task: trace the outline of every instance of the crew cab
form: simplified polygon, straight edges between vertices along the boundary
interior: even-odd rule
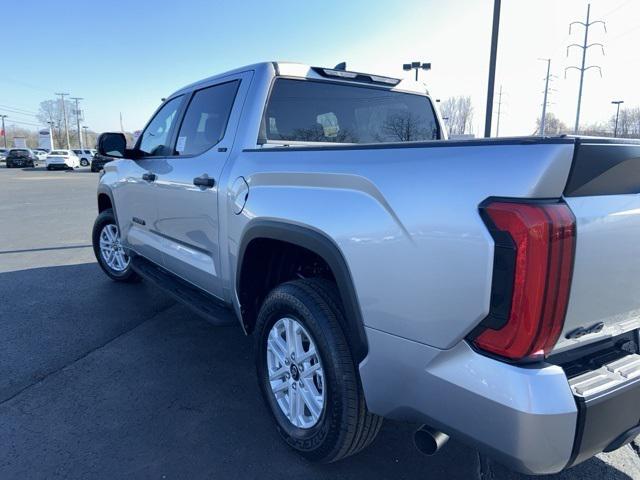
[[[100,135],[98,154],[115,158],[104,166],[97,192],[98,215],[93,228],[94,252],[103,271],[116,281],[151,280],[215,325],[234,323],[253,336],[258,385],[284,442],[312,461],[333,462],[364,449],[374,439],[384,418],[416,423],[415,445],[425,453],[435,453],[452,435],[517,470],[530,474],[553,473],[629,443],[639,433],[640,409],[640,275],[640,142],[561,136],[449,141],[431,96],[422,84],[371,74],[273,61],[244,67],[189,85],[166,97],[131,150],[120,132]]]

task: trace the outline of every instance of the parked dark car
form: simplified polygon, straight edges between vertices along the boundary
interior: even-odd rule
[[[38,161],[37,156],[29,149],[11,149],[8,153],[6,160],[6,168],[23,167],[34,167]]]
[[[115,159],[116,158],[103,155],[96,153],[93,157],[91,164],[91,172],[98,172],[103,169],[105,164]]]

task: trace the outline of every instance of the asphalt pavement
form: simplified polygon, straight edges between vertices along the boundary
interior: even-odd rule
[[[259,394],[253,366],[251,342],[238,327],[214,327],[148,284],[118,284],[108,279],[97,266],[90,245],[90,230],[96,214],[95,194],[98,175],[82,169],[71,172],[51,172],[41,169],[9,169],[0,166],[0,479],[97,478],[203,479],[207,478],[404,479],[442,478],[453,479],[507,479],[530,478],[516,474],[453,439],[434,457],[423,456],[411,445],[415,425],[387,421],[374,444],[358,455],[330,465],[314,465],[303,460],[281,442]],[[640,449],[628,446],[610,454],[604,454],[549,479],[640,479]]]

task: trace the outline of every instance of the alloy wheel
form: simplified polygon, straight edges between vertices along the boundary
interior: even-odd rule
[[[116,224],[106,224],[103,228],[100,234],[100,250],[102,258],[107,265],[113,270],[117,272],[123,272],[128,266],[130,261],[129,257],[125,252],[120,241],[119,230]]]
[[[314,427],[320,420],[326,401],[326,393],[323,367],[315,344],[311,336],[303,326],[296,320],[292,318],[284,317],[275,322],[269,333],[267,341],[267,365],[271,390],[281,411],[294,426],[305,429]]]

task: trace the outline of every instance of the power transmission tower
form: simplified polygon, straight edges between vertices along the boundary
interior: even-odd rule
[[[79,147],[81,149],[85,148],[84,147],[81,135],[80,124],[80,116],[79,101],[84,99],[83,98],[77,97],[71,97],[70,99],[75,101],[75,105],[76,107],[75,111],[77,127],[77,131]]]
[[[580,115],[581,103],[583,87],[584,72],[592,68],[597,68],[602,76],[602,71],[600,66],[592,65],[585,67],[587,50],[593,46],[600,46],[604,56],[604,46],[600,43],[588,43],[589,27],[598,23],[602,24],[606,34],[606,24],[603,20],[590,21],[590,4],[588,4],[586,20],[585,22],[577,21],[571,22],[569,26],[569,34],[571,34],[571,28],[575,23],[583,26],[585,30],[583,46],[575,43],[567,46],[567,57],[571,47],[577,47],[582,49],[582,60],[581,67],[574,66],[566,67],[565,70],[565,79],[566,77],[566,71],[570,69],[575,69],[580,71],[580,78],[577,107],[576,118],[574,130],[574,134],[578,134]]]
[[[551,59],[539,59],[547,62],[547,73],[545,79],[545,83],[544,98],[542,108],[542,112],[540,128],[540,135],[543,136],[545,135],[546,119],[546,108],[548,104],[548,97],[550,74],[550,67]]]
[[[2,123],[2,133],[4,140],[4,147],[6,150],[7,146],[7,134],[5,128],[5,118],[9,116],[5,114],[2,115],[0,115],[0,116]]]
[[[66,108],[65,104],[64,97],[70,95],[67,93],[55,93],[55,95],[57,95],[61,97],[61,99],[63,114],[65,130],[67,145],[67,149],[71,149],[69,134],[67,118],[66,112]]]
[[[500,85],[498,103],[497,122],[496,137],[499,137],[500,120],[501,116],[502,97],[503,93],[502,90],[502,85]]]

